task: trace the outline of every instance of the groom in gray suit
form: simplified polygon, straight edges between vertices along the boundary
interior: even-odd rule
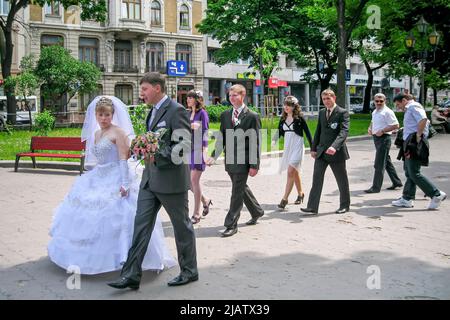
[[[194,230],[188,214],[188,191],[190,187],[190,172],[187,160],[191,149],[191,134],[189,117],[184,107],[171,100],[165,93],[165,80],[162,75],[156,72],[152,72],[144,75],[140,83],[140,95],[144,102],[153,105],[146,122],[148,131],[155,131],[162,128],[169,129],[162,138],[164,141],[163,146],[152,158],[147,161],[143,174],[139,192],[132,245],[128,253],[128,257],[122,269],[121,277],[117,282],[107,283],[112,287],[120,289],[127,288],[138,289],[142,274],[141,266],[149,243],[159,209],[163,206],[167,212],[173,225],[179,263],[181,271],[179,275],[167,284],[171,286],[183,285],[198,280],[195,237]]]

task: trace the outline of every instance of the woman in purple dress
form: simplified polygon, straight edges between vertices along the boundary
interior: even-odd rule
[[[206,216],[209,212],[209,208],[212,203],[212,201],[204,196],[200,184],[200,179],[202,174],[205,169],[205,159],[207,158],[208,140],[209,118],[203,104],[203,97],[201,91],[192,90],[187,93],[187,110],[191,113],[190,117],[191,123],[192,137],[191,160],[190,164],[191,174],[191,190],[193,191],[195,203],[194,208],[194,212],[191,218],[193,224],[200,222],[200,201],[203,205],[203,216]]]

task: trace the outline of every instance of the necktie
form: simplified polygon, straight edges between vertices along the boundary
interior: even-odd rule
[[[326,113],[327,121],[329,119],[331,112],[331,110],[329,109],[327,109]]]
[[[153,106],[151,116],[148,124],[149,130],[150,128],[152,123],[156,115],[157,111],[158,110],[154,107]]]
[[[239,113],[238,109],[234,109],[232,123],[233,121],[233,125],[235,125],[237,120],[238,120]]]

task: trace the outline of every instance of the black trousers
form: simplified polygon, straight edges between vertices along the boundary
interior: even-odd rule
[[[314,166],[313,179],[313,184],[310,193],[307,207],[312,209],[318,212],[322,190],[324,181],[324,177],[327,167],[330,166],[336,179],[338,186],[340,194],[340,204],[339,208],[348,208],[350,205],[350,195],[348,178],[346,168],[346,161],[332,162],[327,162],[321,158],[315,160]]]
[[[387,171],[393,185],[399,186],[403,184],[402,183],[393,165],[389,154],[391,145],[391,136],[386,134],[379,137],[374,135],[373,138],[376,150],[375,158],[374,163],[374,167],[375,171],[373,179],[372,188],[376,191],[380,191],[383,183],[384,176],[384,172]]]
[[[247,184],[248,173],[232,173],[228,172],[232,182],[232,193],[230,202],[230,206],[229,210],[225,219],[224,226],[227,228],[236,228],[244,202],[252,217],[253,218],[257,218],[263,215],[264,211],[254,196]]]

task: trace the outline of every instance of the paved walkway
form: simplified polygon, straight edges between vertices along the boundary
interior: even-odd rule
[[[105,284],[118,277],[118,271],[95,276],[81,276],[81,289],[68,290],[66,283],[70,275],[50,262],[46,253],[46,246],[49,240],[48,231],[52,217],[52,211],[66,194],[77,175],[76,171],[44,169],[33,170],[25,168],[16,173],[10,168],[0,168],[0,299],[450,299],[450,200],[444,201],[439,211],[426,211],[427,201],[419,189],[415,208],[401,209],[390,206],[390,202],[400,195],[400,191],[388,191],[367,195],[362,191],[370,186],[372,175],[373,143],[367,140],[349,142],[350,159],[348,165],[352,199],[352,211],[341,216],[332,213],[338,206],[337,186],[330,170],[324,187],[319,215],[315,217],[301,216],[299,206],[290,204],[284,213],[276,210],[284,189],[285,175],[276,174],[276,158],[262,160],[263,168],[258,176],[249,180],[249,184],[266,211],[265,215],[256,226],[244,226],[250,215],[244,208],[237,235],[223,239],[219,235],[228,206],[231,184],[221,164],[208,169],[202,179],[205,193],[214,200],[210,215],[196,227],[200,281],[178,288],[167,287],[166,282],[178,274],[178,266],[157,274],[145,271],[140,291],[116,291]],[[450,195],[450,135],[439,135],[431,140],[432,149],[431,166],[422,171]],[[307,196],[311,185],[313,161],[307,154],[303,168],[303,183]],[[164,211],[162,217],[168,245],[172,253],[176,253],[172,227]],[[404,179],[401,162],[395,161],[400,176]],[[383,187],[390,186],[387,176]],[[391,152],[395,159],[396,149]]]

